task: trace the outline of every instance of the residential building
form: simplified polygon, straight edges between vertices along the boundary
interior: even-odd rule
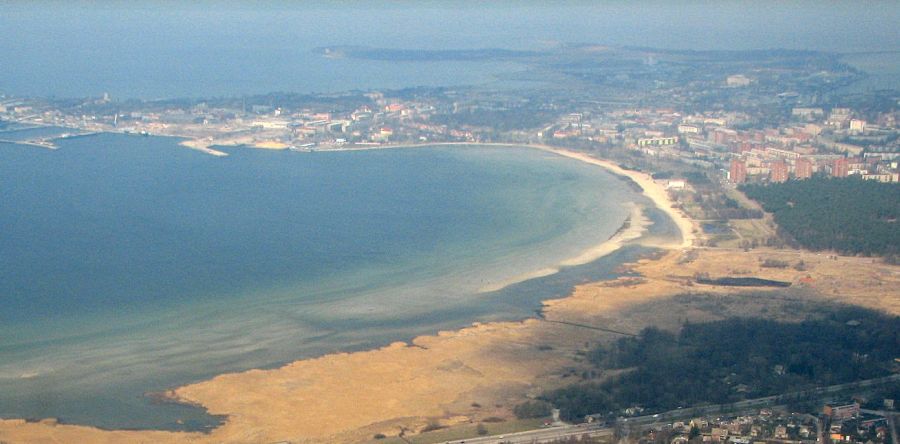
[[[746,164],[743,160],[733,159],[731,162],[730,172],[729,177],[732,183],[736,184],[745,183],[747,174]]]
[[[860,133],[865,132],[866,128],[866,120],[857,119],[850,120],[849,128],[851,132]]]
[[[823,414],[829,417],[833,420],[838,420],[840,421],[852,418],[858,416],[860,412],[860,405],[855,401],[849,401],[851,402],[839,403],[830,403],[825,405],[823,409]]]
[[[649,146],[660,146],[673,145],[678,143],[678,137],[654,137],[650,138],[641,138],[637,140],[638,147]]]
[[[776,183],[782,183],[788,181],[788,169],[786,163],[781,160],[770,163],[770,181]]]
[[[796,160],[795,165],[795,177],[798,179],[807,179],[811,177],[813,173],[813,163],[810,159],[806,158],[801,158]]]
[[[744,87],[750,85],[751,79],[746,76],[741,74],[731,75],[726,78],[726,85],[730,87]]]
[[[849,159],[845,158],[839,158],[834,161],[832,168],[832,176],[842,178],[847,177],[849,172]]]

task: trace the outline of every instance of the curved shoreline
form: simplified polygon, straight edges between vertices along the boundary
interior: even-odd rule
[[[486,146],[516,148],[531,148],[601,167],[616,175],[626,177],[630,179],[642,188],[642,193],[647,197],[677,225],[682,238],[681,244],[659,245],[665,248],[678,248],[682,249],[691,247],[696,239],[694,223],[685,214],[673,207],[673,201],[669,198],[667,190],[647,173],[631,170],[627,170],[608,160],[593,157],[585,153],[570,150],[565,148],[542,144],[488,143],[454,142],[432,143],[384,145],[338,148],[316,151],[320,152],[345,151],[362,151],[367,150],[417,148],[444,146]]]
[[[148,440],[159,442],[207,441],[216,442],[256,442],[256,438],[285,433],[288,429],[299,436],[318,439],[386,420],[407,416],[412,413],[428,416],[439,416],[443,412],[427,402],[429,409],[409,398],[403,403],[357,412],[354,419],[330,420],[325,424],[297,426],[297,418],[269,414],[274,410],[292,411],[293,401],[285,399],[284,387],[298,385],[319,394],[319,398],[307,402],[320,401],[321,409],[311,408],[311,412],[344,411],[336,406],[349,400],[351,409],[360,407],[354,398],[367,389],[376,393],[386,388],[364,383],[350,384],[350,391],[346,392],[347,381],[333,380],[337,374],[346,378],[372,371],[372,367],[381,367],[392,375],[398,372],[394,365],[403,362],[404,367],[427,368],[434,363],[435,356],[422,357],[416,350],[430,350],[429,344],[439,343],[444,347],[440,369],[456,370],[459,355],[479,355],[499,338],[515,335],[534,326],[535,318],[520,321],[479,324],[451,332],[440,332],[415,338],[409,344],[401,342],[382,348],[362,352],[329,354],[316,358],[297,360],[273,370],[255,370],[219,375],[209,380],[176,388],[166,393],[173,400],[206,407],[210,414],[229,415],[224,424],[206,435],[198,433],[145,431],[107,431],[87,426],[57,425],[53,422],[26,423],[22,420],[0,420],[0,437],[4,436],[5,429],[28,426],[30,436],[41,431],[32,428],[53,428],[45,433],[64,433],[66,439],[82,441],[133,442]],[[433,144],[367,147],[360,149],[381,149],[452,145],[495,146],[538,149],[605,168],[615,174],[630,178],[643,188],[643,193],[675,222],[682,236],[682,242],[662,247],[687,248],[693,243],[691,221],[673,209],[665,189],[646,174],[625,170],[610,162],[597,159],[584,154],[545,145],[507,144]],[[645,231],[646,221],[631,220],[629,227],[618,232],[609,239],[578,256],[564,261],[560,266],[570,266],[590,262],[617,250],[627,241],[637,238]],[[480,385],[471,381],[472,374],[468,373],[455,386],[426,388],[431,400],[444,400],[461,390],[474,390]],[[531,372],[520,369],[490,369],[498,374],[491,378],[498,386],[529,384]],[[464,352],[446,344],[460,338],[469,338]],[[479,371],[466,367],[473,372],[483,376]],[[411,390],[413,395],[422,393]]]
[[[641,206],[633,204],[629,215],[618,230],[606,240],[587,249],[575,256],[563,260],[554,267],[548,267],[521,274],[500,282],[488,285],[479,289],[477,293],[487,293],[501,290],[509,286],[534,279],[552,275],[558,273],[562,268],[583,265],[593,262],[622,248],[626,242],[640,238],[647,229],[651,223],[643,214],[643,210]]]

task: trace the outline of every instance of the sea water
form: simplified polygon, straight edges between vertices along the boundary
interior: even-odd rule
[[[473,49],[477,48],[552,49],[565,42],[697,50],[805,49],[844,52],[895,51],[876,55],[897,65],[900,36],[900,8],[888,3],[833,2],[824,7],[820,1],[758,1],[753,9],[738,1],[698,2],[574,2],[570,3],[522,2],[492,4],[464,1],[416,2],[375,1],[361,2],[306,1],[302,2],[241,2],[209,0],[173,3],[150,0],[122,2],[1,2],[0,10],[0,93],[22,96],[97,97],[108,91],[113,99],[239,96],[283,91],[300,93],[480,84],[505,86],[507,74],[529,69],[528,64],[499,61],[433,61],[403,62],[324,58],[313,50],[318,47],[348,45],[408,49]],[[873,75],[891,75],[897,70],[882,71],[883,63],[867,64]],[[798,20],[818,25],[797,27]]]
[[[0,143],[0,401],[0,417],[61,417],[64,421],[113,428],[201,429],[216,423],[199,409],[154,403],[147,395],[226,372],[272,366],[322,353],[367,348],[480,321],[523,318],[534,314],[541,300],[565,295],[577,282],[611,276],[616,266],[646,250],[632,246],[592,264],[564,269],[559,274],[484,293],[480,289],[556,265],[611,237],[627,218],[632,203],[648,205],[644,197],[599,167],[533,149],[477,146],[452,146],[347,152],[304,153],[233,148],[222,159],[178,146],[177,139],[107,134],[59,141],[58,151]],[[657,232],[671,236],[671,226],[659,222]]]

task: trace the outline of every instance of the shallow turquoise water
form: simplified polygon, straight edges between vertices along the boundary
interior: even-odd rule
[[[200,428],[215,422],[196,408],[153,404],[143,395],[229,371],[273,366],[305,356],[370,347],[480,320],[517,319],[531,315],[541,299],[565,294],[575,282],[607,275],[619,263],[641,252],[633,248],[596,263],[487,294],[477,291],[485,286],[559,263],[610,237],[628,215],[627,203],[644,199],[600,168],[525,148],[443,147],[355,152],[301,153],[238,149],[221,159],[178,147],[175,139],[114,135],[65,140],[57,152],[0,143],[0,296],[0,417],[61,417],[64,421],[109,427]]]

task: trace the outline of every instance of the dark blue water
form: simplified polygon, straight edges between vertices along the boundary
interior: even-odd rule
[[[618,262],[639,253],[630,250],[591,266],[565,268],[561,274],[485,294],[480,289],[558,264],[607,239],[627,217],[630,202],[646,202],[602,169],[535,150],[479,147],[444,147],[356,152],[302,153],[234,149],[223,159],[178,147],[175,139],[118,135],[102,135],[61,141],[57,151],[0,143],[0,296],[0,417],[61,417],[66,421],[112,427],[195,428],[211,423],[198,409],[154,405],[143,395],[226,372],[274,365],[330,351],[359,349],[481,320],[522,318],[531,315],[541,299],[565,294],[575,282],[607,275]]]

